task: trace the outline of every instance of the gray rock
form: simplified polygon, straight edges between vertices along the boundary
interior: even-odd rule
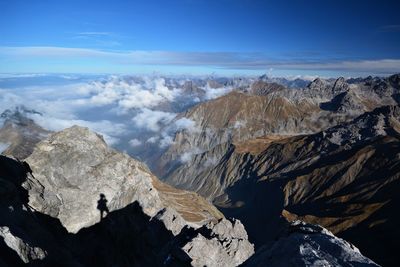
[[[0,226],[0,235],[4,240],[7,246],[16,252],[24,263],[28,263],[32,261],[33,260],[41,260],[45,258],[47,254],[47,252],[41,248],[30,245],[30,244],[19,237],[14,235],[10,231],[10,229],[6,226]]]
[[[84,227],[90,226],[100,221],[100,213],[97,207],[100,194],[104,194],[108,201],[107,206],[110,212],[124,207],[131,203],[137,201],[143,209],[144,213],[153,218],[159,211],[170,206],[175,209],[183,219],[175,222],[181,224],[178,228],[188,224],[197,227],[211,220],[219,219],[223,216],[210,204],[203,200],[194,193],[174,189],[163,184],[148,170],[147,166],[131,158],[127,155],[108,148],[102,137],[84,128],[75,126],[53,135],[37,145],[33,153],[27,160],[31,167],[34,175],[24,185],[29,192],[29,204],[34,209],[59,219],[69,232],[75,233]],[[195,215],[184,211],[190,209]]]
[[[244,264],[246,266],[380,266],[361,254],[356,247],[342,239],[335,236],[330,232],[321,226],[309,224],[299,221],[294,221],[288,225],[286,231],[276,242],[269,246],[267,245],[263,247]]]
[[[199,234],[184,246],[183,249],[192,259],[191,265],[195,266],[207,266],[211,267],[216,266],[238,266],[251,256],[254,252],[254,246],[246,240],[248,237],[243,225],[240,221],[236,220],[231,221],[226,219],[224,219],[216,223],[209,223],[204,227],[209,230],[209,234],[210,238],[206,238],[203,234]]]

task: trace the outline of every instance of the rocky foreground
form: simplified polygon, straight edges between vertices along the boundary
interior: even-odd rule
[[[32,153],[26,160],[32,170],[16,160],[3,155],[0,159],[0,266],[22,266],[26,264],[33,266],[237,266],[241,264],[248,266],[281,266],[294,264],[306,266],[323,263],[327,266],[376,266],[372,261],[361,255],[357,248],[336,237],[321,227],[295,222],[287,225],[274,243],[267,244],[254,255],[254,246],[249,242],[245,228],[240,221],[226,218],[211,204],[195,193],[176,189],[161,182],[141,163],[124,154],[108,148],[101,137],[85,128],[73,127],[54,134],[37,144]]]

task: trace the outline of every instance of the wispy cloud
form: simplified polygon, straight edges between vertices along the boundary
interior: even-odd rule
[[[391,25],[385,25],[379,28],[379,31],[382,32],[400,32],[400,24],[393,24]]]
[[[90,31],[86,32],[81,32],[77,33],[77,35],[92,36],[112,36],[114,35],[110,32],[99,32],[93,31]]]
[[[164,51],[146,51],[136,50],[132,51],[91,49],[81,48],[55,47],[0,47],[0,63],[2,60],[13,61],[38,60],[39,62],[44,59],[48,62],[59,62],[65,60],[76,60],[77,63],[93,59],[116,66],[127,65],[166,66],[187,66],[194,67],[198,66],[225,69],[250,70],[262,70],[271,68],[280,70],[339,71],[353,72],[388,73],[398,72],[400,69],[400,59],[380,59],[346,60],[334,61],[330,59],[319,59],[315,60],[282,58],[272,58],[263,53],[212,52],[186,52]]]

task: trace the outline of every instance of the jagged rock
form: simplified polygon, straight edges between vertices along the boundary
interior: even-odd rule
[[[5,110],[0,116],[0,118],[3,122],[0,129],[0,154],[16,157],[20,159],[24,159],[31,154],[35,145],[36,144],[48,136],[50,132],[35,124],[32,119],[28,118],[29,114],[41,114],[33,110],[28,110],[23,107],[18,107],[14,110]]]
[[[291,213],[284,214],[286,218],[294,219],[298,218],[311,223],[320,224],[357,245],[366,255],[379,263],[390,265],[396,262],[395,249],[387,240],[400,234],[393,222],[397,221],[397,212],[400,202],[396,193],[399,179],[400,113],[399,106],[385,106],[363,114],[350,122],[330,128],[322,132],[310,135],[291,136],[268,136],[251,140],[221,145],[222,150],[217,162],[209,168],[200,168],[186,185],[190,185],[192,189],[211,200],[218,206],[224,209],[225,215],[239,218],[245,225],[250,237],[258,245],[274,239],[282,224],[281,215],[282,208]],[[193,157],[192,166],[187,170],[196,170],[196,166],[201,166],[202,160],[213,156],[213,149]],[[383,231],[385,227],[392,230]],[[379,242],[382,238],[386,241]]]
[[[16,252],[24,263],[27,263],[34,260],[41,260],[45,258],[47,253],[47,252],[40,248],[41,247],[36,247],[32,246],[28,243],[22,239],[12,234],[7,226],[0,226],[0,236],[3,238],[6,245]]]
[[[176,189],[161,182],[151,174],[145,165],[123,154],[108,148],[100,136],[85,128],[74,126],[51,136],[37,145],[33,152],[27,159],[33,172],[25,174],[26,170],[20,162],[2,158],[0,163],[7,162],[8,166],[15,165],[16,172],[1,172],[0,178],[12,179],[26,175],[25,179],[19,178],[15,180],[15,185],[9,184],[8,189],[0,191],[0,203],[5,203],[0,208],[0,213],[7,212],[6,221],[0,220],[1,234],[8,246],[19,253],[22,260],[29,263],[39,260],[56,264],[61,261],[70,262],[70,266],[90,265],[109,266],[113,264],[140,266],[136,261],[153,265],[160,265],[163,260],[166,266],[185,266],[190,262],[203,266],[208,264],[207,259],[197,258],[201,253],[198,240],[202,240],[202,246],[215,248],[215,258],[223,260],[220,266],[228,266],[239,265],[254,253],[254,247],[248,240],[243,225],[238,221],[228,222],[218,210],[197,194]],[[98,202],[99,193],[104,193],[109,201],[107,205],[110,213],[100,221]],[[19,186],[26,178],[24,187],[29,195],[29,207],[22,200],[18,200],[19,194],[15,187],[23,188]],[[19,204],[13,204],[17,210],[13,211],[6,208],[13,199],[17,199],[24,208],[20,208]],[[31,231],[24,226],[15,225],[20,216],[31,227]],[[139,244],[144,244],[143,252],[149,255],[150,259],[144,259],[145,255],[140,255]],[[18,230],[18,236],[10,235],[7,226]],[[112,247],[106,254],[100,252],[109,246],[108,241]],[[132,250],[128,252],[121,248],[124,243]],[[27,240],[31,240],[39,246],[28,246]],[[185,248],[191,246],[197,247],[186,252]],[[77,257],[75,262],[70,258],[71,253]],[[92,249],[91,244],[97,244]],[[51,215],[47,217],[41,213]],[[38,237],[41,232],[43,237]]]
[[[263,247],[244,264],[244,266],[335,266],[380,266],[361,254],[356,247],[342,239],[335,236],[330,232],[324,228],[319,226],[305,223],[301,221],[293,221],[288,226],[285,232],[281,234],[280,238],[270,246],[266,245]]]
[[[261,81],[257,81],[251,85],[251,88],[250,93],[256,95],[266,95],[270,94],[274,92],[280,91],[285,89],[285,87],[279,84],[275,83],[268,83]]]
[[[247,241],[248,237],[243,225],[237,220],[230,221],[226,219],[223,219],[217,223],[211,222],[204,226],[204,228],[209,230],[206,236],[199,234],[184,246],[183,249],[192,259],[191,265],[195,266],[207,266],[211,267],[216,266],[238,266],[251,256],[254,252],[254,246]]]
[[[37,210],[53,217],[58,218],[68,231],[76,233],[80,229],[97,223],[100,219],[97,207],[100,194],[104,194],[108,200],[107,204],[109,211],[120,209],[137,200],[146,214],[153,217],[161,210],[168,206],[175,208],[188,224],[200,226],[205,222],[218,219],[222,217],[221,213],[209,204],[203,201],[194,193],[175,190],[161,183],[148,169],[145,165],[131,158],[127,155],[108,148],[102,137],[85,128],[74,126],[51,136],[37,145],[34,151],[26,160],[30,165],[34,175],[28,181],[25,186],[29,191],[30,205]]]

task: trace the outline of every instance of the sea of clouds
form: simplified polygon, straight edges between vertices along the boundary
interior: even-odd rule
[[[23,106],[27,109],[39,112],[25,114],[43,128],[53,131],[58,131],[74,125],[84,126],[103,135],[104,139],[108,144],[126,152],[138,151],[146,145],[157,146],[161,149],[165,148],[172,144],[175,132],[179,130],[198,131],[197,127],[194,121],[178,115],[197,103],[215,98],[228,93],[234,89],[232,85],[211,86],[206,82],[198,81],[199,92],[186,92],[184,84],[190,79],[186,78],[116,76],[53,75],[38,74],[29,75],[4,75],[0,77],[0,113],[8,109],[12,110],[19,106]]]

